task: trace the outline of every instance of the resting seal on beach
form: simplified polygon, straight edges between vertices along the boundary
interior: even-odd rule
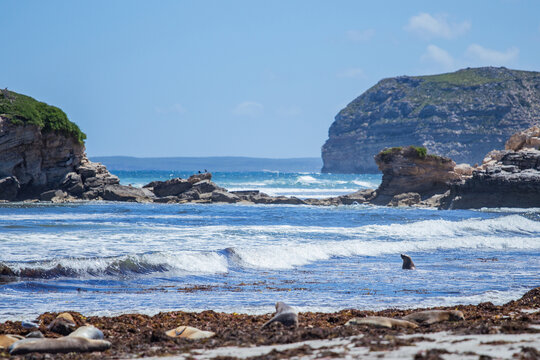
[[[279,322],[286,326],[291,326],[298,327],[298,316],[295,310],[291,307],[282,302],[277,302],[275,306],[276,308],[276,313],[274,317],[263,325],[261,329],[266,327],[275,322]]]
[[[455,321],[464,320],[464,315],[462,311],[456,310],[452,310],[448,311],[444,310],[428,310],[426,311],[416,312],[403,317],[404,320],[413,321],[418,323],[427,324],[433,324],[438,322],[447,321]]]
[[[43,353],[59,353],[82,352],[105,351],[111,347],[111,343],[104,340],[95,340],[78,337],[71,337],[54,338],[30,338],[21,340],[14,343],[9,347],[9,351],[10,355],[20,355],[34,352]]]
[[[403,327],[404,328],[416,328],[419,326],[412,322],[406,320],[402,320],[385,317],[371,316],[363,318],[353,318],[346,322],[345,326],[356,325],[366,325],[378,327],[391,328]]]
[[[182,338],[197,339],[201,339],[213,337],[215,333],[211,331],[206,331],[198,329],[193,327],[187,326],[180,326],[176,328],[165,332],[166,335],[173,338]]]
[[[403,254],[401,254],[401,257],[403,261],[402,269],[413,270],[417,269],[416,268],[410,256]]]
[[[91,325],[86,325],[80,327],[76,330],[68,335],[68,337],[78,337],[95,340],[102,340],[104,339],[104,335],[102,331],[95,327]]]

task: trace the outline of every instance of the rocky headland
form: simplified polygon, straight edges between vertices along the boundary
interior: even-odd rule
[[[457,164],[450,158],[428,153],[426,147],[392,147],[384,149],[373,157],[383,175],[382,182],[378,189],[368,189],[337,197],[321,199],[300,199],[295,197],[271,196],[257,190],[229,191],[212,182],[212,173],[195,174],[187,179],[176,178],[164,181],[154,181],[141,188],[121,185],[117,176],[110,173],[104,165],[89,161],[85,153],[84,141],[85,135],[60,109],[4,89],[0,94],[0,201],[40,201],[67,202],[81,200],[127,201],[165,203],[232,203],[255,204],[332,205],[368,204],[398,206],[421,206],[454,209],[492,207],[540,207],[540,128],[536,126],[512,135],[506,143],[504,150],[494,150],[488,153],[480,165]]]
[[[514,70],[503,68],[486,67],[465,69],[452,73],[427,76],[406,76],[384,79],[358,97],[339,112],[329,130],[329,137],[322,148],[323,172],[338,173],[378,173],[378,165],[372,160],[381,149],[413,144],[424,147],[432,154],[450,157],[458,163],[479,164],[484,154],[494,149],[502,148],[507,138],[516,132],[534,126],[540,117],[540,73]]]
[[[401,206],[414,206],[437,207],[443,209],[466,209],[488,207],[518,207],[523,208],[540,206],[540,128],[536,126],[512,135],[505,145],[505,150],[494,150],[488,153],[480,165],[473,167],[467,164],[457,164],[451,159],[427,153],[427,149],[412,146],[406,147],[397,147],[385,149],[375,156],[375,160],[383,175],[382,183],[367,202],[378,205]]]

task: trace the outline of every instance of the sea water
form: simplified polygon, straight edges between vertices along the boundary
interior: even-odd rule
[[[256,314],[272,312],[275,301],[284,301],[302,311],[335,311],[348,308],[365,309],[404,308],[477,303],[490,301],[498,305],[517,298],[530,289],[540,285],[540,209],[496,209],[439,211],[431,209],[393,208],[362,205],[324,207],[285,205],[198,204],[149,204],[102,202],[82,202],[73,204],[13,203],[0,205],[0,262],[22,277],[0,277],[0,320],[31,319],[42,312],[72,310],[88,315],[110,315],[135,312],[151,314],[171,310],[197,311],[208,310]],[[253,172],[249,173],[215,173],[213,181],[231,190],[258,189],[271,195],[293,195],[301,198],[333,196],[379,185],[380,175],[346,175],[302,173]],[[141,185],[153,180],[190,174],[164,172],[117,172],[123,184]],[[402,270],[400,253],[410,254],[417,267],[416,271]]]

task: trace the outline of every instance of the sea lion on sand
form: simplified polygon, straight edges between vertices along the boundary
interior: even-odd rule
[[[203,339],[213,337],[216,333],[209,331],[204,331],[193,327],[187,326],[180,326],[176,328],[168,331],[165,334],[170,337],[175,338]]]
[[[23,337],[18,335],[13,335],[7,334],[5,335],[0,335],[0,349],[5,349],[12,345],[14,343],[22,339],[23,339]]]
[[[279,322],[286,326],[291,326],[298,327],[298,315],[294,309],[283,302],[277,302],[275,306],[276,308],[276,315],[262,326],[261,329],[266,327],[275,322]]]
[[[406,320],[424,324],[431,324],[444,321],[455,321],[464,320],[464,315],[462,311],[456,310],[452,310],[448,311],[444,310],[426,310],[428,311],[415,312],[402,318]]]
[[[45,338],[37,339],[33,338],[25,339],[15,342],[9,347],[10,355],[20,355],[34,352],[43,353],[59,353],[82,352],[105,351],[111,347],[111,343],[103,340],[93,340],[80,337],[62,337],[60,338]]]
[[[416,328],[419,326],[412,322],[406,320],[402,320],[385,317],[371,316],[363,318],[353,318],[348,321],[345,325],[349,326],[350,325],[366,325],[378,327],[391,328],[395,328],[399,327],[406,328]]]
[[[410,256],[403,254],[401,254],[401,257],[403,261],[402,269],[413,270],[417,269],[416,268]]]

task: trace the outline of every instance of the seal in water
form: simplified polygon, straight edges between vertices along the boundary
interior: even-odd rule
[[[403,261],[402,269],[415,270],[416,268],[410,256],[403,254],[401,254],[401,257]]]
[[[104,340],[93,340],[80,337],[62,337],[60,338],[31,338],[20,340],[12,344],[9,348],[10,355],[20,355],[34,352],[43,353],[58,353],[81,352],[104,351],[111,347],[111,343]]]
[[[456,310],[452,310],[448,311],[444,310],[426,310],[428,311],[415,312],[402,318],[409,321],[414,321],[418,323],[427,324],[431,324],[444,321],[455,321],[464,320],[464,315],[462,311]]]
[[[266,327],[275,322],[279,322],[286,326],[293,326],[298,327],[298,316],[294,309],[283,302],[277,302],[275,306],[276,308],[276,315],[262,326],[261,329]]]

